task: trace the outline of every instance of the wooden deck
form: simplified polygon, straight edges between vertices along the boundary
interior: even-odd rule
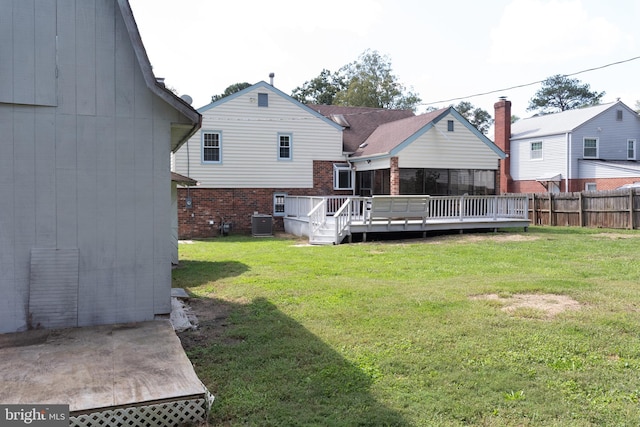
[[[285,231],[300,236],[308,236],[311,244],[339,244],[346,240],[351,241],[353,234],[361,234],[364,242],[368,233],[411,232],[422,232],[455,230],[492,229],[522,227],[526,230],[530,223],[528,216],[528,201],[526,196],[519,195],[507,196],[391,196],[357,197],[288,197],[285,201]]]

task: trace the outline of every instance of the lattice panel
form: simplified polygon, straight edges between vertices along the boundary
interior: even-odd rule
[[[70,416],[70,426],[75,427],[172,427],[203,422],[207,419],[214,397],[207,391],[203,398],[197,399],[172,401],[151,405],[120,408],[75,416]]]

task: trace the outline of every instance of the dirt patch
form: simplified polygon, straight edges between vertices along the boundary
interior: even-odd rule
[[[558,314],[568,310],[578,310],[582,307],[579,302],[565,295],[553,294],[517,294],[505,297],[496,294],[474,295],[470,299],[496,301],[501,305],[503,311],[516,315],[520,314],[523,317],[537,317],[552,318]],[[535,315],[540,313],[540,316]]]
[[[524,242],[538,240],[539,236],[534,235],[510,233],[468,233],[464,234],[452,234],[429,237],[423,241],[426,243],[431,244],[440,244],[454,240],[460,243],[474,243],[486,241],[499,243],[504,242]]]
[[[191,298],[185,303],[197,318],[198,324],[196,330],[188,330],[177,334],[179,337],[185,350],[189,350],[196,347],[204,347],[215,342],[227,343],[230,339],[224,336],[228,326],[228,319],[233,307],[219,300],[208,298]]]

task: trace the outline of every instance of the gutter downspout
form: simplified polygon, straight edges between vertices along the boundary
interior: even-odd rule
[[[567,152],[568,154],[567,175],[565,179],[565,190],[566,192],[570,192],[569,185],[570,179],[573,175],[572,174],[572,143],[571,132],[566,133]]]

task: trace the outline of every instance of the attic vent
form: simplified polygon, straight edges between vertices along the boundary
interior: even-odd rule
[[[331,114],[330,116],[331,120],[340,125],[346,128],[350,128],[350,124],[349,123],[346,119],[343,114]]]

